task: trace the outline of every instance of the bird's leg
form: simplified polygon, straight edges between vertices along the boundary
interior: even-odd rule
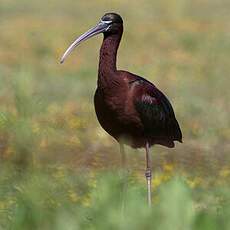
[[[125,172],[126,164],[126,156],[124,148],[124,144],[120,143],[120,148],[121,158],[122,168]]]
[[[147,183],[147,197],[148,205],[151,206],[151,179],[152,175],[150,174],[152,174],[151,169],[151,160],[149,150],[149,144],[150,143],[146,142],[146,147],[145,145],[146,153],[146,170],[145,174]]]
[[[124,218],[125,203],[127,187],[128,179],[127,181],[128,175],[127,171],[126,166],[127,168],[126,161],[126,156],[124,148],[124,144],[120,143],[121,162],[122,164],[122,193],[121,195],[122,199],[121,209],[121,213],[123,216]]]

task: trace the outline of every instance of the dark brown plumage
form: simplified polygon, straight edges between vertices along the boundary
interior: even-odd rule
[[[117,51],[123,31],[123,23],[117,23],[113,32],[104,32],[104,38],[100,52],[100,57],[98,77],[98,86],[95,95],[94,100],[97,117],[102,127],[112,136],[118,141],[121,139],[127,144],[135,148],[140,147],[145,147],[147,140],[150,145],[159,144],[169,147],[174,147],[174,140],[182,142],[182,136],[180,128],[174,114],[173,108],[165,95],[150,82],[143,78],[126,71],[117,70],[116,65],[116,59]]]
[[[174,147],[174,141],[182,142],[182,134],[174,113],[173,109],[169,101],[163,93],[152,83],[141,77],[126,71],[121,70],[117,70],[116,63],[117,52],[123,31],[123,20],[118,14],[112,13],[107,13],[102,18],[98,25],[88,31],[73,42],[63,56],[61,61],[62,63],[72,50],[83,41],[99,33],[103,33],[104,37],[100,52],[100,57],[98,75],[98,84],[94,99],[95,109],[97,116],[99,122],[106,132],[116,139],[121,145],[126,144],[134,148],[145,147],[147,164],[146,175],[148,186],[148,197],[149,205],[151,202],[151,169],[149,153],[149,147],[155,144],[159,144],[170,148]]]

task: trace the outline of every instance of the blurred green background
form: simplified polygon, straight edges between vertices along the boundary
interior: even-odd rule
[[[30,1],[0,0],[0,185],[0,229],[169,229],[230,229],[230,223],[226,216],[230,214],[229,206],[230,178],[230,105],[229,77],[230,73],[230,2],[226,0],[217,0],[125,1],[76,1],[70,0],[60,1],[50,0]],[[145,206],[145,155],[143,149],[135,150],[127,147],[127,172],[123,172],[120,167],[119,145],[104,132],[98,123],[93,109],[93,97],[96,86],[99,49],[102,41],[101,35],[79,46],[63,65],[59,64],[60,57],[73,39],[96,24],[103,14],[110,11],[120,13],[124,21],[124,33],[118,55],[118,67],[133,72],[150,80],[166,94],[172,103],[183,132],[183,144],[179,144],[173,149],[156,146],[152,147],[154,204],[151,210]]]

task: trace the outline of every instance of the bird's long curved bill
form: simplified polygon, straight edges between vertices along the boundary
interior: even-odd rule
[[[100,33],[102,33],[107,30],[110,26],[110,21],[100,21],[97,25],[86,32],[76,39],[69,47],[65,52],[62,57],[60,61],[62,63],[64,62],[67,57],[74,49],[76,47],[82,42]]]

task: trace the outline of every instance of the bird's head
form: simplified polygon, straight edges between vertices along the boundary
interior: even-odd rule
[[[67,57],[74,49],[76,47],[82,42],[98,34],[103,33],[106,35],[109,35],[119,33],[119,31],[122,31],[123,21],[120,15],[119,15],[115,13],[106,13],[101,19],[97,25],[86,32],[76,39],[69,47],[65,52],[62,57],[60,62],[63,63]]]

